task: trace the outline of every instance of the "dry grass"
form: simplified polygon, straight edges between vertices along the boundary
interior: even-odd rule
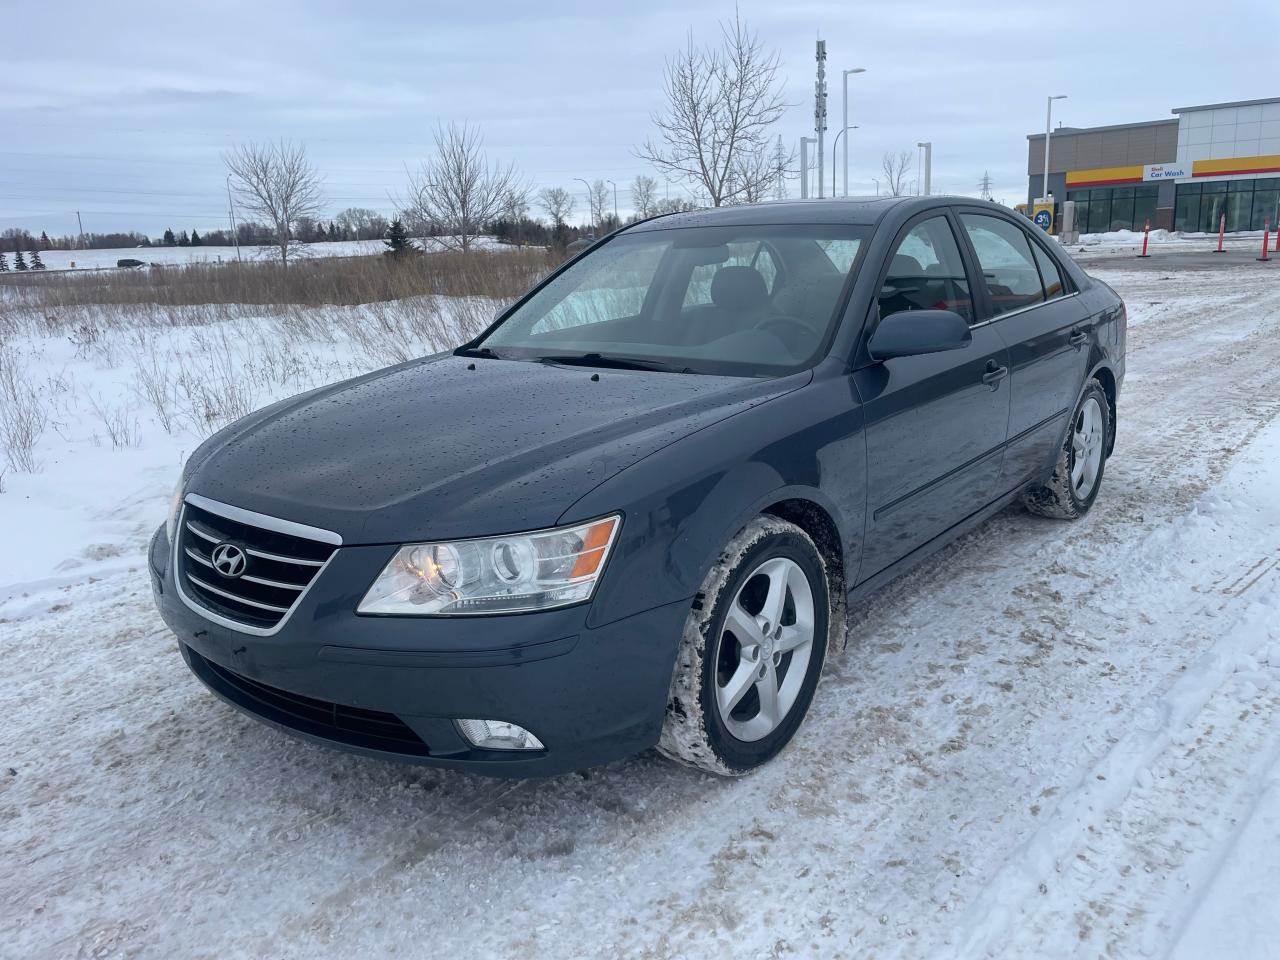
[[[509,251],[429,254],[401,259],[375,255],[298,261],[286,268],[275,262],[230,263],[18,274],[0,275],[0,285],[7,291],[4,300],[11,307],[49,311],[83,306],[138,305],[160,308],[206,305],[307,306],[372,304],[435,295],[510,300],[524,292],[556,263],[551,253],[537,248],[514,248]]]
[[[275,398],[450,348],[480,333],[498,309],[520,296],[556,263],[544,249],[514,249],[425,255],[399,260],[381,256],[303,260],[285,268],[274,262],[199,264],[132,270],[88,270],[0,276],[0,478],[40,470],[39,443],[49,427],[63,440],[75,435],[77,424],[92,430],[93,443],[108,441],[117,451],[140,445],[148,412],[164,433],[187,432],[203,437]],[[121,392],[110,384],[95,390],[64,369],[33,379],[29,361],[58,341],[93,372],[123,370],[130,375]]]

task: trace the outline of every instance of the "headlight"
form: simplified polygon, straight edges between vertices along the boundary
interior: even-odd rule
[[[185,478],[180,476],[179,480],[171,496],[166,524],[166,530],[169,541],[172,545],[176,534],[176,526],[184,490]]]
[[[363,598],[357,612],[367,614],[424,615],[458,615],[519,612],[564,606],[590,599],[621,522],[617,515],[588,523],[525,534],[436,543],[402,545]]]

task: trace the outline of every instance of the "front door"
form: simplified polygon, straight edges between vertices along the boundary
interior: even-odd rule
[[[886,265],[874,319],[905,310],[934,308],[953,309],[973,325],[971,344],[962,349],[863,365],[853,376],[864,410],[868,469],[868,501],[864,552],[858,580],[867,579],[995,500],[1009,420],[1008,352],[999,334],[990,324],[976,323],[971,278],[948,216],[937,212],[907,225]]]
[[[1081,310],[1079,298],[1068,296],[1067,279],[1052,256],[1025,229],[1001,217],[962,210],[959,215],[985,283],[993,325],[1010,349],[1010,425],[1001,486],[1006,491],[1044,474],[1052,465],[1088,369],[1090,326]]]

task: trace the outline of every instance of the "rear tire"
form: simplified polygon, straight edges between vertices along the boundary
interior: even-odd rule
[[[1097,496],[1103,479],[1109,439],[1112,435],[1111,412],[1104,389],[1097,379],[1090,379],[1075,409],[1052,476],[1046,484],[1024,495],[1024,503],[1029,511],[1038,515],[1061,519],[1078,519],[1088,512]]]
[[[807,714],[826,656],[832,619],[826,565],[812,539],[798,526],[774,517],[762,516],[751,521],[727,545],[704,579],[688,616],[676,660],[659,750],[670,759],[724,776],[742,775],[771,760],[790,742]]]

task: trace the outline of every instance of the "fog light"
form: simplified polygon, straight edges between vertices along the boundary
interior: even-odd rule
[[[461,719],[456,722],[463,736],[474,746],[481,749],[502,750],[541,750],[545,747],[540,740],[530,732],[516,724],[502,721],[477,719]]]

